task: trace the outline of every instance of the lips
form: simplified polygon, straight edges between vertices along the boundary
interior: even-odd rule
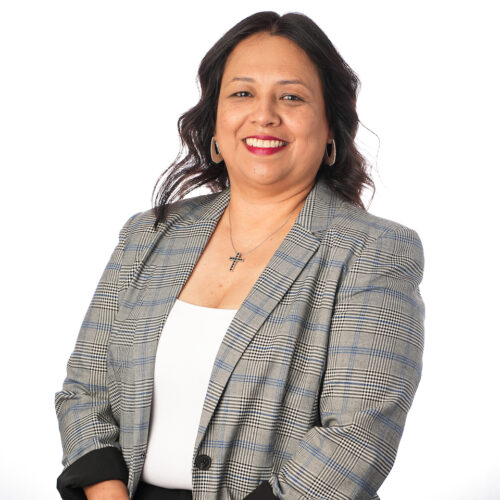
[[[282,150],[286,147],[288,143],[275,138],[269,139],[260,139],[258,144],[257,141],[258,139],[255,137],[251,137],[253,144],[248,144],[246,140],[242,140],[248,151],[259,156],[270,155],[277,153]],[[263,146],[260,142],[261,141],[267,141],[269,145]],[[270,143],[268,142],[272,142],[272,146]]]
[[[288,142],[278,137],[271,136],[267,135],[253,135],[245,138],[246,139],[252,138],[264,140],[275,140],[283,142]]]

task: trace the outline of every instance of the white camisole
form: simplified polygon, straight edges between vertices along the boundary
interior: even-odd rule
[[[222,340],[237,310],[212,308],[191,304],[177,299],[166,320],[158,345],[155,365],[153,399],[147,452],[142,475],[142,481],[161,487],[192,490],[192,456],[204,401],[213,365]]]

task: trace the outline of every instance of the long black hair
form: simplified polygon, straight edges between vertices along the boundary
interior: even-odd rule
[[[182,145],[187,147],[187,154],[180,160],[181,152],[156,182],[153,194],[154,199],[155,227],[166,218],[168,205],[174,199],[182,199],[186,194],[203,185],[208,187],[213,194],[229,186],[229,177],[224,163],[215,164],[210,157],[211,140],[214,133],[220,86],[225,65],[229,55],[238,43],[253,34],[263,32],[288,38],[304,50],[316,67],[321,81],[328,123],[334,133],[337,152],[335,165],[331,168],[323,161],[316,176],[324,178],[329,187],[339,193],[344,199],[365,209],[361,196],[364,186],[370,186],[375,192],[375,186],[367,171],[368,163],[355,145],[355,138],[359,124],[356,108],[356,102],[360,84],[358,77],[343,59],[324,32],[306,15],[294,12],[280,15],[272,11],[262,11],[254,14],[242,20],[221,37],[204,57],[199,67],[198,78],[201,89],[201,98],[195,106],[180,116],[177,125]]]

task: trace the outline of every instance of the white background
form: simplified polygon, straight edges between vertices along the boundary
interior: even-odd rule
[[[54,393],[61,388],[66,364],[95,286],[118,239],[118,231],[131,214],[150,208],[153,183],[178,152],[177,118],[199,100],[196,73],[203,55],[234,24],[256,11],[303,12],[317,22],[362,80],[358,109],[361,121],[381,138],[379,156],[377,138],[365,130],[359,138],[371,160],[378,159],[373,174],[378,189],[368,211],[414,228],[422,238],[426,262],[421,290],[426,306],[426,345],[423,376],[408,419],[395,464],[379,492],[382,500],[492,500],[500,498],[500,441],[498,429],[499,359],[498,139],[499,93],[497,20],[493,9],[495,2],[425,1],[257,1],[248,2],[84,1],[13,1],[0,3],[0,113],[2,316],[0,377],[2,385],[0,499],[58,499],[55,482],[61,470],[61,446],[53,403]]]

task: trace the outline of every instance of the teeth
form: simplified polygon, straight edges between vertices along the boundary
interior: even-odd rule
[[[284,146],[286,142],[275,140],[264,140],[253,138],[247,138],[245,140],[247,144],[255,147],[266,148],[272,148]]]

